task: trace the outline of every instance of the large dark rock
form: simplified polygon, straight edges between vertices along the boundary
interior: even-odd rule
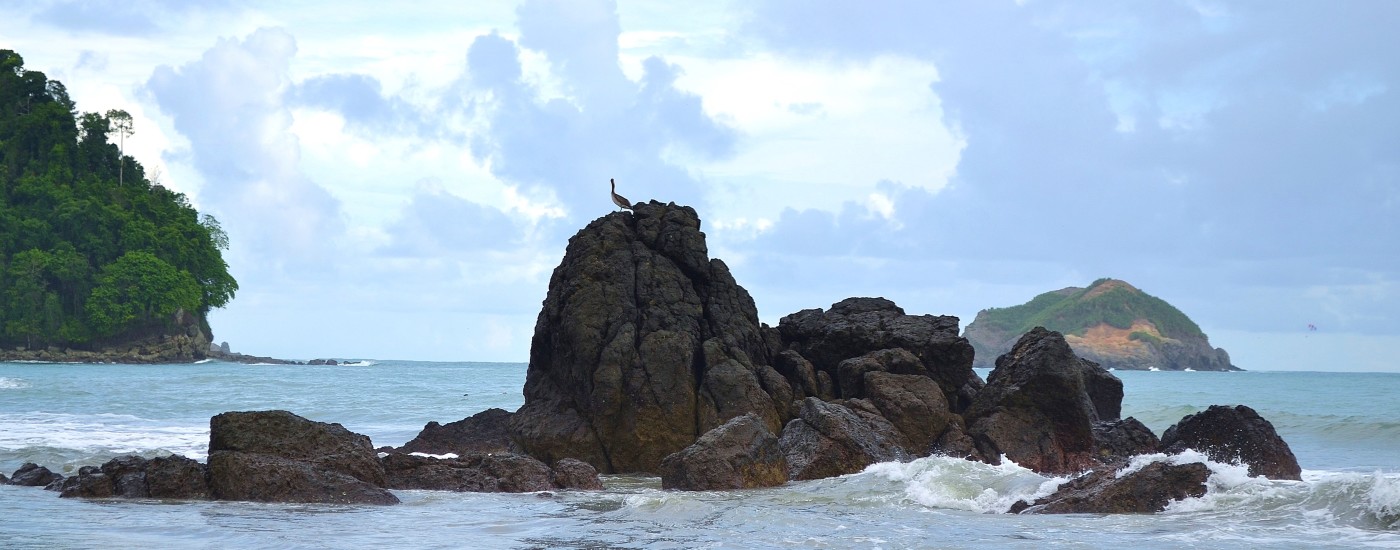
[[[202,500],[211,498],[207,466],[194,460],[181,456],[160,457],[148,459],[133,455],[113,459],[99,467],[82,467],[77,475],[64,480],[60,490],[60,497],[105,498],[109,497]]]
[[[576,459],[566,458],[556,461],[552,466],[551,482],[554,486],[561,489],[592,490],[600,490],[604,489],[597,471],[592,465]]]
[[[1240,462],[1248,464],[1250,476],[1264,476],[1271,479],[1301,480],[1301,468],[1286,442],[1278,435],[1271,423],[1264,419],[1253,409],[1243,405],[1233,407],[1213,405],[1203,412],[1187,416],[1164,432],[1161,442],[1162,452],[1177,453],[1187,449],[1193,449],[1204,453],[1213,460],[1221,462]]]
[[[1096,451],[1095,455],[1098,460],[1106,464],[1116,464],[1136,455],[1156,453],[1161,442],[1152,431],[1135,418],[1130,417],[1122,420],[1104,420],[1093,423],[1092,429]]]
[[[508,423],[511,413],[498,408],[491,408],[459,421],[443,424],[429,422],[418,435],[396,450],[403,453],[411,453],[415,452],[438,455],[450,454],[464,455],[472,453],[521,453],[522,449],[515,443]]]
[[[391,504],[399,502],[387,489],[384,470],[368,437],[348,431],[343,426],[311,421],[286,411],[224,412],[211,419],[210,449],[208,462],[211,491],[215,499],[278,502],[317,502]]]
[[[861,397],[861,369],[869,366],[870,361],[842,366],[844,361],[882,350],[902,348],[917,358],[917,368],[900,374],[921,374],[937,382],[945,395],[945,399],[955,411],[962,411],[983,383],[972,370],[973,348],[958,332],[958,318],[953,316],[909,315],[891,301],[883,298],[849,298],[832,305],[831,310],[807,309],[782,317],[778,327],[784,346],[809,361],[818,372],[825,373],[836,383],[835,392],[838,397]],[[809,386],[806,377],[798,376],[804,387]]]
[[[44,487],[56,481],[60,481],[65,477],[60,474],[54,473],[47,468],[33,463],[25,463],[10,476],[9,485]]]
[[[984,459],[996,461],[1003,455],[1020,465],[1042,473],[1066,474],[1085,470],[1097,464],[1092,425],[1097,421],[1118,419],[1123,394],[1121,381],[1095,364],[1075,356],[1061,334],[1038,327],[1022,337],[1009,353],[999,357],[987,383],[964,414],[968,434]]]
[[[1031,506],[1013,506],[1012,512],[1051,514],[1068,513],[1153,513],[1161,511],[1172,502],[1186,498],[1203,496],[1207,490],[1205,483],[1211,472],[1201,463],[1174,465],[1163,462],[1154,462],[1136,471],[1119,477],[1116,467],[1102,467],[1062,485],[1054,494],[1038,500]]]
[[[961,424],[962,418],[950,411],[944,396],[936,382],[925,376],[910,374],[896,374],[880,371],[866,371],[863,376],[863,392],[883,417],[905,436],[905,451],[911,456],[923,456],[929,454],[935,443],[951,427]]]
[[[382,459],[391,489],[413,489],[467,492],[506,492],[513,493],[543,491],[554,488],[550,468],[542,462],[524,455],[505,453],[496,454],[474,453],[455,458],[436,458],[397,453],[392,453]]]
[[[768,429],[757,415],[749,414],[731,420],[703,435],[693,444],[663,459],[660,467],[663,488],[689,490],[720,490],[778,486],[786,482],[788,475],[788,464],[778,444],[778,438]]]
[[[791,420],[781,433],[779,445],[788,462],[788,478],[794,480],[807,480],[831,477],[858,472],[873,463],[910,458],[905,448],[909,445],[907,438],[872,405],[863,400],[851,400],[844,404],[824,402],[814,397],[808,397],[802,403],[798,418]]]
[[[518,443],[529,454],[548,463],[563,458],[579,458],[606,472],[656,472],[663,458],[692,444],[701,434],[737,416],[755,412],[772,432],[780,428],[793,391],[785,378],[771,369],[769,343],[750,295],[736,283],[722,260],[710,259],[698,216],[692,208],[654,202],[636,204],[634,213],[616,212],[593,221],[571,238],[560,265],[555,269],[535,328],[525,388],[525,404],[508,420]]]

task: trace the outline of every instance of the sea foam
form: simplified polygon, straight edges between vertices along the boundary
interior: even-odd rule
[[[16,378],[0,377],[0,390],[11,389],[21,389],[30,387],[30,384],[25,380]]]

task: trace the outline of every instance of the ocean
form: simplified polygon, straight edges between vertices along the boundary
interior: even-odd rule
[[[402,505],[374,506],[59,499],[56,493],[27,487],[0,486],[0,548],[695,548],[1173,548],[1400,548],[1400,374],[1287,372],[1117,372],[1125,388],[1123,415],[1136,417],[1159,434],[1182,417],[1214,404],[1250,406],[1273,423],[1305,468],[1301,483],[1250,478],[1239,465],[1212,463],[1208,495],[1175,503],[1163,514],[1028,516],[1002,514],[1016,500],[1050,493],[1063,479],[1039,475],[1014,465],[992,466],[939,457],[874,465],[862,473],[759,490],[690,493],[661,490],[659,478],[604,475],[605,491],[508,494],[395,491]],[[404,444],[429,421],[451,422],[493,406],[513,411],[522,404],[525,364],[363,361],[341,366],[246,365],[211,362],[181,365],[113,365],[0,363],[0,471],[8,475],[25,462],[36,462],[66,475],[124,454],[206,456],[209,417],[225,411],[284,409],[317,421],[334,422],[371,437],[376,446]]]

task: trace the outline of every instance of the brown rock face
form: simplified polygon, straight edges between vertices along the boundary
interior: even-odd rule
[[[1239,461],[1249,465],[1249,475],[1264,476],[1272,479],[1301,480],[1301,468],[1286,442],[1279,436],[1272,425],[1251,408],[1241,405],[1234,407],[1213,405],[1203,412],[1188,416],[1164,432],[1161,442],[1163,452],[1174,453],[1191,448],[1204,453],[1213,460],[1221,462]]]
[[[695,443],[676,453],[668,456],[661,463],[662,488],[689,490],[723,490],[778,486],[786,482],[788,465],[778,445],[778,438],[766,428],[762,420],[757,415],[749,414],[731,420],[703,435]]]
[[[535,329],[525,389],[525,404],[509,421],[517,442],[527,453],[546,462],[578,457],[605,472],[656,472],[663,458],[691,444],[702,434],[737,416],[756,413],[771,432],[780,429],[792,394],[787,380],[769,366],[769,349],[751,297],[736,283],[723,262],[709,257],[698,217],[692,208],[654,202],[635,205],[635,213],[617,212],[595,220],[571,238],[562,261],[553,274]]]
[[[866,400],[853,400],[844,404],[825,402],[812,396],[803,400],[798,419],[791,420],[781,433],[779,445],[787,459],[789,480],[821,479],[860,471],[874,463],[909,458],[907,438]]]
[[[1173,465],[1161,462],[1154,462],[1133,473],[1117,478],[1115,467],[1104,467],[1064,484],[1057,492],[1038,501],[1029,507],[1013,507],[1012,512],[1051,514],[1068,513],[1153,513],[1161,511],[1172,502],[1190,497],[1201,497],[1207,490],[1205,483],[1210,474],[1209,468],[1200,463]]]
[[[286,411],[224,412],[211,419],[210,453],[208,461],[211,491],[215,499],[278,502],[316,502],[394,504],[399,500],[384,489],[386,482],[384,470],[368,437],[348,431],[342,426],[311,421]]]
[[[997,359],[997,368],[989,375],[987,384],[964,414],[967,431],[983,458],[994,461],[1003,455],[1023,466],[1039,472],[1060,474],[1078,472],[1096,465],[1093,422],[1118,419],[1122,396],[1122,382],[1095,364],[1078,358],[1059,333],[1038,327],[1021,338],[1010,352]]]

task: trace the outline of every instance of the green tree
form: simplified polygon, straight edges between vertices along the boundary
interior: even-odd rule
[[[119,186],[124,185],[123,178],[125,153],[124,155],[124,139],[134,134],[134,129],[133,120],[130,114],[123,110],[114,110],[107,111],[106,116],[109,122],[111,130],[116,132],[119,138]]]
[[[168,320],[177,310],[196,311],[200,307],[201,293],[198,283],[188,272],[178,269],[148,252],[134,251],[125,254],[116,261],[103,267],[86,306],[91,325],[101,337],[115,335],[130,327],[149,327]]]

